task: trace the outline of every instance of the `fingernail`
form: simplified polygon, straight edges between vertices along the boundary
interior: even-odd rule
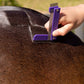
[[[54,36],[58,36],[58,32],[57,31],[53,31],[52,35]]]
[[[52,35],[55,36],[55,31],[53,31]]]

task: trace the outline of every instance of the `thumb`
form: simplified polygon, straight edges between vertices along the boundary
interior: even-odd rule
[[[71,24],[67,24],[62,27],[58,29],[57,28],[54,32],[53,30],[53,34],[52,32],[53,36],[64,36],[65,35],[72,29],[73,25]]]

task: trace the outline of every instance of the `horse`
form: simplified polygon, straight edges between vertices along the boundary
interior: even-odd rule
[[[1,6],[0,9],[0,84],[84,84],[84,42],[81,41],[79,37],[74,34],[74,33],[70,31],[69,33],[64,36],[58,36],[56,40],[53,41],[55,42],[32,42],[31,37],[31,33],[32,33],[32,36],[33,36],[36,34],[46,34],[48,33],[46,29],[45,30],[44,25],[49,19],[49,17],[35,10],[28,8],[19,7],[11,6]],[[31,29],[32,32],[30,30]]]

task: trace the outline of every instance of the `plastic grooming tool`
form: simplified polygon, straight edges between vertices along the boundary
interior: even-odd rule
[[[37,42],[41,41],[39,42],[43,41],[43,42],[47,41],[51,41],[56,40],[56,37],[53,37],[52,32],[58,28],[58,24],[59,20],[60,9],[57,5],[57,3],[53,3],[55,4],[51,4],[49,9],[50,15],[50,20],[49,29],[49,33],[47,34],[35,34],[33,38],[33,41]]]

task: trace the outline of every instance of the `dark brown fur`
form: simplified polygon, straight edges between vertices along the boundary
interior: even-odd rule
[[[77,36],[70,32],[65,36],[63,37],[58,37],[57,41],[55,41],[52,43],[32,43],[30,36],[29,30],[29,26],[32,28],[33,34],[40,32],[41,33],[46,33],[46,29],[42,28],[45,23],[49,18],[46,16],[30,9],[21,8],[19,9],[16,7],[17,10],[7,11],[7,9],[8,8],[4,7],[5,9],[4,13],[5,12],[7,17],[10,22],[11,25],[8,25],[3,22],[5,24],[0,23],[0,84],[84,84],[84,44]],[[30,19],[28,16],[28,15],[31,17]],[[2,12],[1,10],[0,14]],[[25,10],[26,12],[26,13],[24,12]],[[9,9],[11,8],[10,6]],[[34,25],[37,24],[36,26]],[[4,10],[3,8],[2,10]],[[32,22],[32,24],[30,23]],[[19,10],[21,11],[18,11]],[[3,21],[3,18],[2,19]],[[30,21],[31,19],[31,22]]]

